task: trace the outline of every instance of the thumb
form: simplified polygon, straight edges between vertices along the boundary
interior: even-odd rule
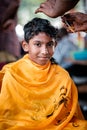
[[[38,8],[35,10],[35,14],[40,13],[38,12],[43,12],[42,8]]]

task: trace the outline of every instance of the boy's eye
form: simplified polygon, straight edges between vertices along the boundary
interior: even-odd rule
[[[54,46],[54,42],[50,42],[46,45],[50,47]]]
[[[41,45],[41,43],[35,43],[36,46],[40,47]]]

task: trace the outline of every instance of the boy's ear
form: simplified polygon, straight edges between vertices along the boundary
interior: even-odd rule
[[[55,40],[55,48],[57,46],[57,42]]]
[[[28,52],[28,43],[26,41],[22,41],[22,47],[25,52]]]

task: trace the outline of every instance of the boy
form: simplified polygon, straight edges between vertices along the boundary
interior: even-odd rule
[[[9,64],[5,66],[4,67],[0,73],[1,92],[0,97],[0,130],[55,130],[63,130],[67,129],[78,130],[78,129],[82,130],[86,130],[87,126],[87,122],[84,119],[79,107],[78,102],[78,97],[77,90],[75,86],[68,73],[62,68],[54,62],[51,58],[54,52],[54,49],[56,45],[56,41],[57,29],[56,29],[52,26],[48,20],[39,18],[34,18],[24,26],[25,40],[22,44],[23,49],[27,52],[29,52],[23,58],[16,62]]]

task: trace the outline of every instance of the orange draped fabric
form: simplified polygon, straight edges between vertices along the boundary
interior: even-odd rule
[[[85,121],[79,107],[78,102],[78,95],[76,87],[66,71],[58,65],[49,63],[45,64],[47,65],[41,66],[36,64],[30,60],[28,55],[26,55],[21,59],[16,62],[12,63],[11,63],[3,67],[3,68],[0,72],[0,84],[1,88],[0,99],[0,130],[72,130],[87,130],[87,121]]]

